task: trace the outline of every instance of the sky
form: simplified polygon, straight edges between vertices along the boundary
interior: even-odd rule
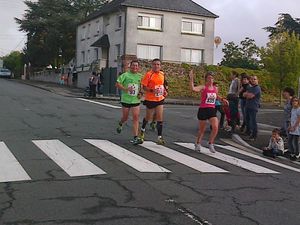
[[[222,61],[222,49],[225,43],[232,41],[236,44],[238,44],[247,37],[249,37],[255,40],[258,46],[265,46],[268,41],[268,33],[261,28],[268,26],[274,26],[278,19],[280,13],[289,13],[294,18],[300,18],[300,13],[299,0],[194,0],[194,1],[220,17],[216,19],[215,28],[215,36],[221,36],[222,42],[217,49],[215,47],[215,63]],[[23,0],[0,0],[0,56],[6,55],[15,50],[22,50],[26,41],[26,35],[18,30],[18,26],[13,17],[22,18],[27,7],[23,2]]]

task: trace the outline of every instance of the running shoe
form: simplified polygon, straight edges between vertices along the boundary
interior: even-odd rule
[[[212,153],[216,153],[216,151],[214,147],[214,144],[209,144],[209,151]]]
[[[158,137],[157,144],[160,145],[165,145],[165,142],[163,138],[162,137]]]
[[[292,161],[296,161],[297,159],[295,154],[291,154],[290,157],[291,162]]]
[[[195,148],[193,149],[197,152],[201,152],[201,146],[202,148],[201,144],[197,143],[196,142],[194,146]]]
[[[151,129],[154,131],[156,128],[156,122],[154,121],[153,120],[150,124]]]
[[[143,142],[144,141],[145,135],[145,129],[141,129],[140,134],[140,138]]]
[[[138,137],[134,137],[130,142],[134,145],[142,144],[143,142],[143,140],[142,139]]]
[[[117,133],[121,133],[122,129],[122,123],[119,122],[118,125],[117,130],[116,128],[117,132]]]

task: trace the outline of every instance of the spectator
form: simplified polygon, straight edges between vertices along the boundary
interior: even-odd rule
[[[249,141],[253,141],[256,140],[257,136],[257,124],[256,117],[258,110],[260,107],[261,89],[259,85],[258,84],[258,80],[257,76],[251,76],[250,81],[250,85],[251,85],[243,95],[246,99],[246,104],[245,108],[246,112],[246,116],[249,120],[248,122],[246,119],[247,125],[246,123],[247,130],[246,132],[249,136]]]
[[[222,101],[219,100],[221,99],[216,99],[215,104],[216,113],[217,112],[221,113],[220,114],[219,129],[223,129],[224,127],[225,112],[224,112],[223,108]],[[212,83],[214,84],[214,86],[218,88],[218,83],[216,82]]]
[[[263,155],[268,156],[275,158],[277,156],[283,155],[284,153],[284,143],[282,138],[280,135],[280,130],[276,128],[272,131],[272,135],[269,141],[269,142],[268,146],[263,148]]]
[[[98,78],[97,91],[100,96],[103,96],[103,89],[104,81],[103,70],[102,68],[99,74],[98,72]]]
[[[290,125],[291,117],[292,104],[291,100],[295,94],[295,90],[289,87],[284,88],[284,89],[282,94],[284,99],[286,100],[284,106],[284,123],[282,129],[281,127],[282,135],[287,136],[288,136],[288,132],[287,130]]]
[[[237,96],[234,95],[236,94],[228,94],[227,99],[229,103],[229,116],[228,124],[231,128],[231,131],[234,132],[235,132],[236,127],[240,125],[240,117],[238,107],[238,100]]]
[[[72,70],[72,83],[75,87],[77,84],[78,76],[77,71],[75,65]]]
[[[300,107],[299,100],[297,97],[293,97],[291,100],[292,104],[291,117],[291,122],[289,127],[288,128],[289,133],[288,142],[288,147],[290,154],[290,158],[291,160],[295,160],[299,159],[300,156],[299,151],[299,146],[300,126]]]
[[[96,87],[98,83],[98,77],[96,76],[96,72],[93,71],[92,74],[89,79],[89,84],[91,95],[91,97],[96,97]]]
[[[228,94],[232,94],[236,97],[238,97],[240,86],[240,81],[238,77],[239,75],[236,71],[232,71],[231,78],[231,83],[229,89]]]
[[[246,109],[245,111],[246,105],[246,99],[243,95],[249,87],[250,86],[249,81],[249,77],[246,73],[242,73],[241,76],[241,86],[239,90],[240,105],[243,119],[243,122],[240,130],[242,131],[240,132],[244,132],[246,127],[246,119],[247,121],[246,114]]]

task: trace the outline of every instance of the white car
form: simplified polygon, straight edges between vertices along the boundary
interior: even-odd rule
[[[6,78],[12,78],[12,74],[10,70],[5,68],[0,68],[0,77],[3,78],[1,77]]]

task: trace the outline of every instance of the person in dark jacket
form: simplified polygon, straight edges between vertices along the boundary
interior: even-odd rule
[[[243,120],[243,122],[241,128],[241,132],[244,132],[246,127],[246,119],[247,121],[246,114],[246,98],[242,95],[246,92],[250,85],[249,82],[249,77],[246,73],[242,73],[241,76],[241,86],[239,90],[240,107],[241,109]]]

